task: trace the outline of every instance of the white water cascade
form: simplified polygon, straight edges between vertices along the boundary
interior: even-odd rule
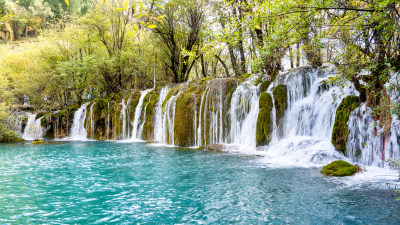
[[[70,139],[75,140],[86,140],[87,138],[87,131],[84,125],[85,124],[87,105],[90,103],[84,103],[74,114],[74,118],[73,123],[71,129],[71,134]]]
[[[162,128],[161,143],[165,144],[174,145],[174,128],[175,118],[176,100],[182,92],[181,90],[175,95],[170,97],[165,104],[165,105],[162,111],[162,117],[161,115],[162,124]]]
[[[200,105],[194,109],[194,126],[195,130],[194,141],[195,146],[218,144],[229,145],[230,149],[235,148],[243,151],[256,149],[256,127],[259,108],[258,103],[259,100],[258,87],[253,85],[254,79],[250,79],[238,85],[234,83],[233,92],[230,91],[231,87],[229,83],[221,79],[207,82],[206,86],[200,98]]]
[[[160,142],[164,141],[163,140],[163,120],[162,115],[163,117],[162,111],[163,107],[163,102],[164,102],[167,95],[170,90],[170,86],[166,86],[160,90],[159,98],[155,109],[155,122],[154,135],[155,141]]]
[[[43,134],[43,130],[41,126],[41,119],[44,117],[41,117],[35,120],[37,114],[29,114],[27,124],[23,133],[22,138],[26,140],[34,140],[42,138]]]
[[[387,162],[392,159],[400,159],[400,120],[397,115],[392,114],[392,120],[390,132],[384,132],[384,127],[381,127],[379,120],[375,120],[371,109],[364,104],[363,103],[360,107],[355,109],[350,115],[347,124],[350,131],[347,141],[346,146],[349,151],[346,154],[352,161],[363,165],[383,167],[387,167],[388,166]],[[400,103],[400,93],[394,88],[390,88],[387,84],[387,88],[393,105]]]
[[[307,165],[308,164],[322,164],[344,157],[334,149],[331,143],[331,139],[336,110],[343,98],[351,94],[357,94],[350,84],[343,87],[327,85],[324,81],[329,77],[334,75],[334,69],[330,68],[321,69],[301,68],[279,75],[267,90],[273,98],[272,91],[278,84],[285,84],[287,87],[287,92],[288,106],[284,113],[284,117],[280,125],[276,125],[275,121],[271,144],[266,149],[267,158],[273,159],[275,162]],[[275,120],[276,112],[274,104],[273,109],[272,118]],[[277,132],[280,128],[282,132]]]
[[[122,99],[121,106],[120,120],[122,121],[122,140],[124,140],[128,138],[129,134],[129,113],[127,107],[125,103],[125,99]],[[128,100],[128,103],[130,103],[130,97]]]
[[[148,90],[141,91],[141,94],[139,99],[138,104],[135,109],[135,115],[134,120],[132,124],[132,133],[131,140],[132,140],[136,141],[141,139],[141,134],[142,133],[138,132],[139,126],[139,124],[141,120],[141,116],[143,108],[143,103],[144,99],[148,92],[149,92],[153,89],[146,89]],[[140,135],[137,134],[140,133]]]
[[[252,80],[241,83],[238,87],[233,94],[231,102],[230,111],[231,124],[229,142],[231,144],[239,146],[243,150],[256,148],[256,131],[257,121],[259,110],[259,99],[258,88],[251,84]]]

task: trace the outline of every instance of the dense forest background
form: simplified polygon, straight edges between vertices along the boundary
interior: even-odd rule
[[[56,110],[86,101],[88,96],[106,98],[129,89],[143,89],[162,86],[170,82],[179,83],[198,78],[211,77],[248,76],[254,74],[266,74],[273,79],[280,70],[306,65],[317,67],[327,62],[337,65],[339,75],[330,81],[338,85],[347,81],[351,81],[360,93],[360,100],[376,110],[384,124],[390,124],[392,111],[399,108],[390,103],[387,88],[398,89],[397,77],[400,66],[400,3],[395,0],[285,0],[269,1],[247,0],[153,0],[143,1],[121,0],[0,0],[0,139],[14,136],[7,120],[19,110]]]

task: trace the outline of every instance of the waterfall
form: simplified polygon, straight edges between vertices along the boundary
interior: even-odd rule
[[[383,161],[384,157],[383,152],[383,141],[380,135],[382,129],[379,124],[379,121],[375,121],[372,115],[372,109],[369,108],[364,104],[359,107],[353,111],[350,115],[348,123],[347,122],[350,131],[348,137],[347,148],[349,151],[345,154],[353,161],[364,165],[385,166]]]
[[[18,116],[17,119],[16,124],[17,122],[16,127],[18,127],[14,130],[18,130],[18,134],[22,136],[24,131],[23,130],[22,116]]]
[[[141,120],[142,109],[144,99],[148,92],[149,92],[153,89],[147,89],[149,90],[141,91],[141,93],[138,104],[135,109],[135,115],[134,120],[132,126],[133,126],[131,140],[139,140],[141,139],[141,135],[139,138],[138,131],[138,127]]]
[[[230,135],[229,139],[231,144],[237,145],[244,149],[256,149],[256,130],[257,120],[259,109],[258,101],[259,102],[258,88],[250,83],[252,81],[246,81],[239,85],[233,94],[231,102],[230,111],[231,124]]]
[[[180,91],[174,96],[171,96],[167,101],[165,104],[164,108],[162,110],[162,115],[161,120],[162,118],[162,124],[163,128],[161,138],[161,143],[166,144],[174,145],[174,132],[175,114],[176,100],[182,92],[182,90],[178,90]]]
[[[381,127],[379,120],[375,120],[373,114],[372,109],[363,104],[360,107],[355,109],[350,115],[347,124],[349,129],[349,133],[346,145],[348,152],[346,152],[346,156],[350,158],[354,162],[364,165],[384,167],[387,166],[387,161],[393,159],[400,159],[400,133],[400,120],[398,115],[392,114],[392,122],[390,132],[384,133],[384,127]],[[400,101],[400,95],[395,88],[393,89],[388,87],[388,84],[386,87],[390,96],[392,104],[398,104]]]
[[[163,140],[163,121],[162,116],[163,116],[162,112],[162,108],[163,102],[164,102],[167,95],[170,90],[171,89],[167,86],[166,86],[160,90],[159,98],[155,109],[155,122],[154,135],[155,141],[160,142],[164,141]]]
[[[70,139],[75,140],[86,140],[87,138],[87,132],[85,126],[84,127],[86,116],[86,108],[89,103],[85,103],[74,113],[74,117],[71,129],[71,134]]]
[[[198,147],[202,145],[202,137],[201,133],[202,121],[202,113],[201,113],[203,108],[203,104],[205,100],[206,94],[208,93],[209,89],[208,84],[209,84],[208,82],[206,87],[207,87],[203,93],[201,98],[199,112],[196,111],[196,115],[195,116],[196,118],[198,113],[198,122],[196,143],[196,147]],[[197,123],[197,118],[196,121]]]
[[[59,117],[57,116],[54,122],[55,122],[55,139],[58,139],[59,137]]]
[[[214,101],[210,102],[211,106],[210,125],[209,138],[211,143],[223,143],[223,125],[222,120],[223,120],[222,116],[223,108],[222,100],[223,102],[222,95],[222,89],[220,89],[216,96],[212,96],[214,97]]]
[[[138,131],[137,136],[141,138],[139,139],[142,139],[142,135],[144,127],[146,120],[146,115],[147,107],[151,100],[151,98],[149,98],[149,100],[145,106],[143,111],[143,117],[141,121],[142,121]]]
[[[292,163],[302,163],[303,165],[316,163],[318,164],[341,158],[341,156],[334,148],[331,143],[331,139],[336,110],[343,98],[351,94],[357,94],[353,87],[348,84],[343,87],[337,86],[330,86],[324,83],[330,76],[335,76],[334,72],[321,69],[301,68],[297,68],[292,71],[281,74],[271,85],[268,89],[268,93],[273,97],[272,90],[278,85],[284,83],[287,87],[287,93],[288,105],[281,123],[276,125],[275,121],[276,113],[275,104],[273,104],[272,117],[274,119],[272,140],[270,144],[267,148],[267,155],[283,162],[285,160]],[[282,129],[281,133],[276,131]]]
[[[123,98],[121,104],[122,108],[121,109],[120,120],[122,120],[122,140],[126,140],[128,138],[129,132],[129,120],[127,120],[127,115],[128,117],[129,113],[126,106],[125,101]]]
[[[29,114],[27,124],[23,133],[22,138],[26,140],[34,140],[42,138],[43,134],[43,130],[41,126],[41,119],[44,117],[41,117],[35,120],[37,114]]]

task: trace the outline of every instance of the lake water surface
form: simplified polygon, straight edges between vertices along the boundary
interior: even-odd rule
[[[383,183],[362,181],[356,185],[351,185],[338,178],[325,177],[319,172],[321,168],[279,167],[268,165],[260,156],[215,152],[180,148],[164,147],[141,143],[95,142],[53,142],[49,144],[35,145],[27,143],[0,145],[0,224],[141,224],[263,224],[267,223],[278,224],[400,224],[400,201],[396,201],[396,196],[392,188],[388,187]]]

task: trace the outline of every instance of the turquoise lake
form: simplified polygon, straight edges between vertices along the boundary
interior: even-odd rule
[[[88,142],[53,142],[49,144],[37,145],[26,143],[0,145],[0,224],[202,224],[400,224],[400,201],[395,200],[397,196],[392,187],[365,184],[354,186],[346,186],[335,178],[325,177],[319,172],[321,168],[273,167],[260,160],[260,156],[226,153],[180,148],[154,146],[146,143]]]

